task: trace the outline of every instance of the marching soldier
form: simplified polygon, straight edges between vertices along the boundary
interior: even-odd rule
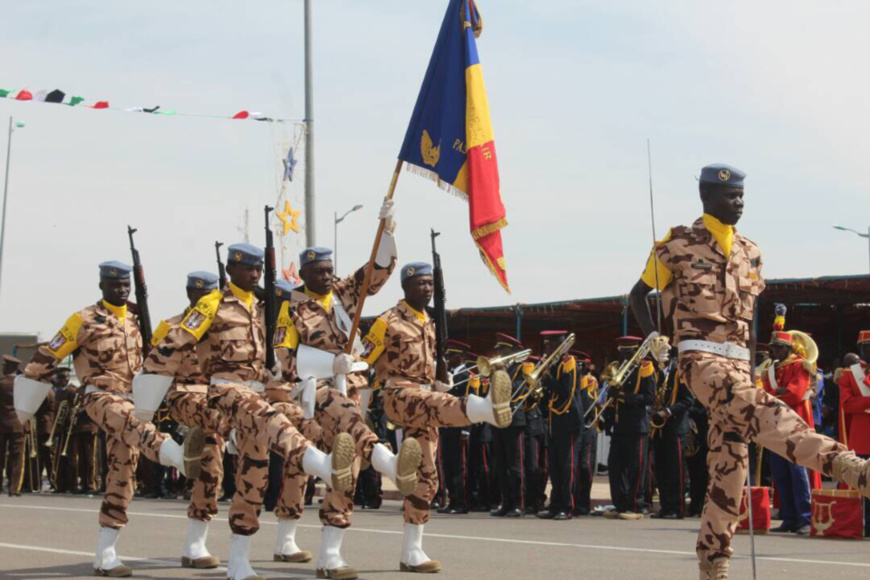
[[[423,463],[418,469],[416,490],[404,500],[404,538],[400,570],[412,572],[438,572],[441,568],[440,563],[429,559],[422,548],[423,528],[429,517],[429,503],[437,485],[434,463],[437,449],[437,431],[438,427],[467,426],[473,423],[487,422],[502,429],[510,424],[510,406],[511,390],[510,377],[500,368],[492,373],[489,397],[485,399],[472,394],[459,399],[446,393],[453,387],[435,379],[435,325],[425,310],[434,293],[433,267],[426,263],[410,263],[401,268],[401,277],[404,299],[374,322],[364,341],[365,360],[374,367],[382,387],[384,411],[392,422],[403,427],[405,435],[418,439],[423,451]]]
[[[546,475],[544,470],[546,450],[545,444],[546,428],[545,420],[541,409],[542,401],[540,397],[530,396],[523,401],[523,409],[526,416],[526,427],[524,435],[524,447],[523,451],[525,492],[525,514],[534,515],[543,510],[546,497]],[[523,365],[523,377],[527,376],[541,359],[537,357],[530,357]]]
[[[865,330],[859,333],[858,342],[858,355],[848,354],[844,362],[848,368],[844,369],[839,378],[840,402],[840,423],[841,439],[850,449],[863,458],[870,458],[870,377],[867,373],[867,361],[870,361],[870,331]],[[870,501],[864,501],[865,535],[870,535]]]
[[[23,480],[23,475],[25,444],[24,428],[16,416],[13,399],[13,383],[20,367],[22,361],[10,355],[3,355],[2,377],[0,377],[0,488],[2,490],[4,470],[9,496],[19,496]]]
[[[650,418],[648,407],[653,404],[655,396],[655,376],[653,364],[649,361],[643,361],[625,380],[621,389],[610,395],[616,397],[608,418],[612,425],[612,434],[608,460],[608,472],[612,500],[616,509],[607,516],[625,520],[642,520],[647,509],[645,501],[646,484],[649,470],[649,446]],[[633,356],[643,341],[639,337],[625,336],[617,339],[620,362],[625,362]]]
[[[300,275],[305,285],[293,290],[281,307],[275,343],[284,378],[287,382],[300,380],[304,399],[313,398],[315,420],[320,426],[323,439],[327,443],[340,433],[350,433],[355,441],[357,455],[382,475],[392,480],[403,495],[411,495],[417,484],[417,471],[421,457],[420,447],[415,438],[406,434],[396,455],[392,452],[367,425],[361,412],[360,399],[364,396],[366,409],[371,397],[367,374],[354,367],[355,357],[345,353],[349,333],[362,290],[365,266],[343,280],[334,276],[331,249],[315,247],[304,250],[300,256]],[[321,507],[320,516],[323,525],[321,549],[317,564],[318,573],[337,580],[357,578],[357,571],[349,566],[340,553],[345,530],[350,526],[354,503],[354,486],[346,490],[328,492]],[[395,224],[392,202],[386,201],[379,216],[387,222],[376,256],[369,295],[375,295],[388,280],[396,265]],[[295,538],[296,519],[282,518],[279,524],[279,542]],[[296,485],[294,504],[301,510],[303,496],[301,486]],[[317,365],[325,369],[319,376],[304,375]],[[333,379],[333,387],[324,381],[317,388],[317,379]],[[346,390],[342,392],[339,381],[346,380]],[[361,344],[357,344],[354,350],[358,355]]]
[[[802,356],[795,352],[793,336],[787,332],[776,330],[772,334],[769,346],[772,361],[762,375],[763,387],[766,392],[777,398],[790,408],[811,427],[813,427],[812,407],[809,400],[811,379],[815,372],[815,365],[807,365]],[[810,531],[811,511],[811,487],[809,475],[806,468],[795,464],[776,454],[771,454],[770,461],[771,473],[780,497],[780,515],[783,523],[777,528],[770,529],[774,532],[793,532],[799,535],[808,535]]]
[[[151,351],[145,362],[145,373],[136,377],[135,393],[137,412],[144,416],[153,415],[190,353],[196,352],[202,373],[209,382],[208,407],[219,412],[236,431],[239,456],[236,494],[230,507],[229,522],[232,533],[228,573],[230,580],[259,580],[249,561],[251,536],[259,530],[259,515],[267,479],[269,450],[284,455],[286,468],[292,475],[315,474],[343,492],[352,481],[353,441],[347,433],[336,437],[331,454],[327,455],[317,449],[297,431],[291,422],[261,398],[270,374],[265,367],[265,326],[261,307],[255,301],[254,292],[262,274],[264,250],[249,244],[236,244],[228,247],[227,272],[231,280],[225,290],[214,290],[202,297],[177,326],[173,326]]]
[[[755,300],[764,288],[761,253],[757,246],[734,230],[743,212],[744,172],[725,165],[710,165],[702,169],[698,185],[705,214],[691,226],[674,227],[663,241],[656,244],[647,262],[647,269],[629,294],[634,315],[649,339],[653,352],[661,356],[666,341],[657,335],[646,297],[655,287],[670,293],[676,303],[673,316],[674,340],[680,349],[680,371],[695,396],[710,412],[710,482],[697,545],[701,578],[727,579],[731,545],[747,471],[747,442],[748,438],[793,462],[846,482],[870,497],[870,464],[833,440],[817,434],[787,406],[756,387],[751,364],[755,339],[753,325]]]
[[[170,419],[182,425],[202,428],[205,440],[199,477],[194,480],[188,511],[188,527],[186,540],[182,551],[181,564],[184,568],[209,569],[219,567],[220,559],[210,554],[206,547],[209,521],[218,513],[217,503],[220,483],[223,476],[223,462],[224,440],[229,433],[229,426],[218,411],[208,406],[208,382],[201,370],[196,351],[184,351],[165,404]],[[186,291],[189,304],[181,313],[161,322],[155,331],[152,340],[154,345],[159,344],[172,328],[179,326],[201,298],[218,289],[219,277],[209,272],[197,271],[187,274]]]
[[[543,379],[545,396],[548,402],[549,420],[549,466],[552,485],[549,508],[536,514],[538,518],[562,521],[573,518],[575,475],[579,458],[579,449],[584,423],[585,410],[590,403],[584,400],[587,395],[582,392],[577,362],[574,356],[566,354],[556,364],[555,373],[551,369]],[[544,357],[550,356],[568,335],[566,331],[545,331],[541,333],[543,339]]]
[[[689,429],[689,410],[696,401],[681,376],[677,367],[676,353],[674,350],[664,372],[658,373],[658,381],[656,401],[664,405],[659,408],[653,407],[652,422],[660,427],[654,428],[651,436],[654,450],[656,482],[658,486],[661,508],[659,512],[651,517],[665,519],[683,519],[685,515],[685,490],[686,472],[685,439]]]
[[[470,427],[444,427],[439,430],[440,442],[438,450],[444,474],[443,479],[439,478],[441,487],[446,490],[448,500],[445,505],[438,509],[438,513],[455,514],[468,514],[466,492],[467,470],[467,451]],[[454,387],[447,393],[457,397],[467,396],[479,379],[471,376],[465,363],[470,348],[468,344],[449,338],[445,346]]]
[[[508,427],[493,432],[493,450],[495,475],[500,489],[501,505],[490,512],[493,517],[508,517],[515,518],[524,516],[524,482],[523,457],[526,421],[524,405],[531,388],[526,384],[522,363],[516,361],[506,369],[511,379],[514,396],[511,401],[512,420]],[[517,339],[507,336],[507,340],[499,338],[494,348],[494,357],[508,356],[523,350],[523,344]]]
[[[573,516],[588,516],[591,512],[591,493],[596,464],[597,430],[594,426],[588,426],[584,417],[579,444],[577,471],[575,475]],[[584,413],[594,405],[598,395],[598,382],[595,376],[590,372],[591,360],[587,354],[579,351],[572,353],[578,363],[578,367],[580,375],[580,383],[581,399],[584,404]]]
[[[134,493],[133,484],[134,467],[140,452],[150,460],[174,467],[190,478],[199,474],[199,458],[203,445],[202,431],[194,429],[188,435],[182,447],[149,423],[141,423],[133,414],[133,404],[129,399],[133,378],[142,366],[142,343],[138,319],[128,306],[131,266],[118,262],[105,262],[99,265],[102,300],[72,315],[49,343],[40,347],[26,368],[24,375],[16,379],[16,409],[20,418],[28,421],[52,386],[46,382],[52,377],[60,361],[72,353],[77,376],[86,390],[83,405],[90,417],[106,433],[108,460],[107,490],[100,512],[100,531],[94,566],[96,576],[129,577],[133,572],[117,557],[116,546],[119,533],[128,520],[126,512]]]

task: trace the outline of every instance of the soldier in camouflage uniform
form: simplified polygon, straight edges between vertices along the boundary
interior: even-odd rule
[[[723,580],[728,578],[728,563],[733,551],[731,543],[747,473],[747,440],[752,440],[794,463],[813,469],[846,483],[870,497],[870,463],[859,458],[836,441],[816,433],[786,405],[757,387],[751,362],[755,343],[753,320],[756,299],[764,288],[761,252],[755,244],[735,231],[734,226],[742,215],[745,173],[722,164],[702,168],[699,188],[705,214],[690,227],[675,227],[653,250],[642,277],[631,291],[631,306],[637,321],[656,344],[655,351],[661,352],[663,342],[657,335],[646,297],[653,288],[662,288],[666,299],[675,301],[672,318],[675,342],[680,350],[679,370],[697,399],[708,409],[710,416],[708,465],[710,478],[697,546],[701,579]]]
[[[283,301],[278,318],[275,341],[276,353],[285,380],[289,382],[301,381],[304,401],[310,401],[308,414],[320,425],[324,444],[328,446],[338,433],[350,433],[355,439],[357,456],[372,464],[377,471],[393,480],[402,494],[411,495],[417,484],[416,472],[421,458],[420,444],[413,438],[405,438],[398,455],[392,453],[366,424],[360,411],[360,395],[366,395],[366,408],[371,393],[365,373],[352,371],[355,357],[344,354],[350,329],[362,289],[365,267],[358,269],[353,275],[341,280],[334,277],[331,250],[324,248],[308,248],[300,254],[300,273],[305,285],[290,291]],[[321,506],[320,517],[323,524],[321,550],[317,565],[318,575],[339,580],[357,578],[357,571],[347,565],[340,553],[344,532],[351,525],[354,491],[352,487],[342,492],[329,490]],[[275,511],[280,520],[275,559],[292,558],[293,550],[299,550],[295,543],[295,527],[303,501],[303,486],[300,481],[286,480],[281,503],[299,507],[292,518],[281,509]],[[374,295],[384,286],[395,267],[396,253],[392,201],[387,201],[381,211],[381,217],[387,223],[376,255],[369,295]],[[333,380],[333,375],[345,375],[346,391],[341,393],[339,379]],[[296,425],[305,433],[305,426]]]
[[[268,466],[268,452],[272,450],[284,457],[288,470],[295,475],[315,474],[342,491],[350,485],[353,459],[353,439],[348,435],[336,437],[332,454],[326,455],[310,444],[290,422],[261,397],[271,373],[265,367],[265,327],[261,307],[255,302],[254,291],[262,274],[264,250],[248,244],[236,244],[228,248],[227,271],[231,280],[225,290],[214,290],[200,299],[178,326],[173,326],[151,352],[145,362],[145,374],[136,377],[134,392],[137,408],[151,413],[163,398],[187,355],[196,351],[204,377],[209,380],[208,407],[220,412],[236,432],[239,462],[236,480],[237,488],[229,513],[229,521],[232,532],[228,577],[232,580],[255,580],[260,578],[251,567],[249,557],[251,536],[259,530],[258,517],[264,497]]]
[[[218,513],[217,504],[219,487],[223,476],[223,463],[224,439],[229,433],[229,426],[218,410],[209,407],[207,399],[208,382],[201,370],[195,351],[184,352],[177,370],[174,382],[168,393],[166,403],[171,418],[180,424],[203,429],[206,441],[201,463],[201,473],[194,482],[188,512],[188,526],[186,542],[182,552],[181,565],[186,568],[207,569],[219,567],[220,560],[209,553],[206,546],[209,521]],[[181,313],[161,322],[151,339],[154,345],[159,344],[172,328],[180,325],[189,312],[201,298],[218,288],[218,277],[210,272],[197,271],[187,275],[186,291],[190,305]]]
[[[400,570],[412,572],[436,572],[442,569],[440,563],[429,559],[422,547],[423,528],[429,517],[430,501],[438,486],[435,464],[439,427],[460,427],[484,421],[502,429],[511,423],[510,401],[512,392],[511,378],[502,368],[496,369],[491,378],[489,397],[485,399],[472,394],[462,399],[446,393],[453,387],[435,379],[435,324],[425,311],[434,293],[433,267],[425,263],[411,263],[401,269],[401,279],[405,298],[375,321],[364,341],[364,359],[373,366],[381,384],[384,411],[391,421],[404,429],[405,435],[417,438],[423,450],[423,462],[418,472],[417,489],[404,500],[404,542],[400,564]]]
[[[119,532],[128,521],[126,510],[134,494],[133,484],[136,464],[140,450],[150,460],[176,468],[187,477],[198,478],[204,441],[202,429],[190,430],[182,448],[166,434],[159,433],[153,424],[140,422],[133,414],[134,408],[130,398],[133,377],[142,368],[142,342],[138,319],[128,307],[127,299],[130,292],[130,266],[117,262],[100,263],[100,286],[103,296],[102,300],[72,315],[54,338],[46,345],[41,346],[25,370],[25,374],[17,379],[15,389],[16,409],[23,420],[28,420],[51,387],[49,383],[60,361],[72,353],[76,374],[86,392],[83,405],[89,417],[104,431],[107,441],[108,471],[105,496],[100,512],[100,531],[94,567],[97,576],[128,577],[133,572],[118,559],[115,549]]]

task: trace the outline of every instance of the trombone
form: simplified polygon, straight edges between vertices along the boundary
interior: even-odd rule
[[[543,390],[542,379],[552,368],[571,349],[576,339],[575,333],[571,333],[564,339],[554,351],[543,360],[528,374],[524,378],[522,382],[512,394],[511,400],[518,396],[525,386],[531,387],[527,397],[538,399],[543,396]],[[519,406],[513,412],[514,415],[519,408]]]
[[[493,368],[498,365],[502,365],[507,366],[516,363],[521,363],[528,359],[532,352],[531,348],[513,354],[497,357],[488,358],[483,356],[478,357],[475,365],[465,369],[465,371],[470,373],[477,368],[480,375],[488,378],[492,373]],[[466,383],[473,377],[469,373],[469,377],[452,385],[455,387]]]

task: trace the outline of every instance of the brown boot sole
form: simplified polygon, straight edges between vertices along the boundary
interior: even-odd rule
[[[400,571],[404,572],[419,573],[437,573],[442,571],[442,567],[439,561],[429,561],[417,566],[405,564],[400,562]]]
[[[355,457],[355,443],[353,437],[348,433],[340,433],[335,437],[332,452],[332,488],[337,492],[341,493],[351,488],[353,482],[352,467]]]
[[[94,576],[105,577],[129,577],[133,575],[132,569],[126,566],[122,565],[109,570],[95,569],[94,572]]]
[[[278,554],[273,554],[273,561],[277,562],[294,563],[305,563],[311,561],[313,557],[312,553],[303,549],[302,551],[290,555]]]
[[[316,576],[318,579],[341,580],[356,580],[358,577],[358,571],[350,567],[339,568],[330,570],[324,569],[316,569]]]
[[[205,436],[203,430],[199,427],[195,427],[190,430],[185,438],[183,445],[183,458],[186,478],[192,480],[197,480],[201,472],[201,461],[205,444]]]
[[[510,377],[504,370],[497,370],[492,375],[490,389],[495,421],[498,428],[506,428],[512,423],[512,413],[510,407],[510,401],[512,393],[512,386]]]
[[[397,478],[396,485],[400,493],[404,496],[408,496],[412,494],[416,488],[418,481],[417,476],[417,472],[422,460],[422,449],[419,442],[414,438],[404,438],[401,446],[397,460]]]
[[[204,557],[196,559],[193,559],[183,556],[181,560],[181,565],[183,568],[202,569],[212,569],[217,568],[220,564],[220,559],[213,556]]]

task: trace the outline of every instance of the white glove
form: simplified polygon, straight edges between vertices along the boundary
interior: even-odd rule
[[[342,353],[335,356],[333,363],[333,372],[337,375],[346,375],[353,371],[353,368],[355,361],[354,357],[345,353]]]
[[[452,389],[452,381],[448,383],[440,382],[442,381],[435,380],[432,386],[433,390],[437,392],[446,393]]]
[[[393,236],[397,223],[395,220],[395,202],[391,199],[385,199],[379,211],[379,219],[385,220],[385,232]]]

